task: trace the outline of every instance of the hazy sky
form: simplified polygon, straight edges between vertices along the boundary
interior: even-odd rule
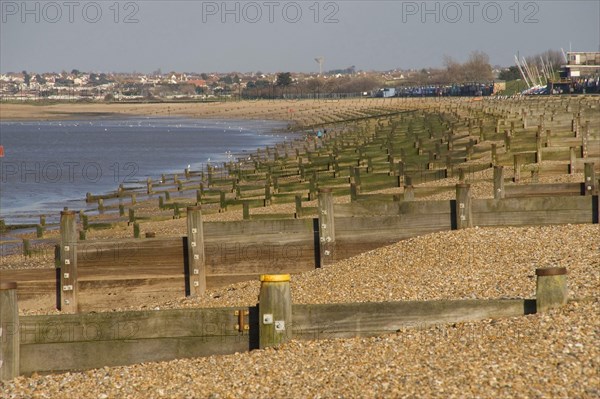
[[[84,71],[109,72],[150,72],[160,68],[163,72],[174,71],[202,72],[253,71],[277,72],[284,71],[318,71],[317,56],[325,56],[324,71],[355,65],[357,69],[380,70],[442,66],[444,54],[463,62],[473,50],[483,50],[490,56],[492,64],[512,65],[514,54],[531,55],[551,49],[600,51],[600,0],[578,1],[554,0],[530,1],[339,1],[172,1],[160,0],[115,1],[60,0],[54,1],[0,1],[0,72],[19,71],[42,72],[78,69]]]

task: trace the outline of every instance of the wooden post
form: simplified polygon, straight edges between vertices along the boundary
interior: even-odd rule
[[[335,257],[335,231],[334,208],[332,192],[331,188],[320,188],[318,196],[318,208],[319,230],[320,254],[320,263],[319,267],[322,267],[332,263]]]
[[[36,237],[39,238],[43,238],[44,233],[45,229],[41,224],[37,224],[39,225],[36,225]]]
[[[361,185],[360,168],[356,167],[353,169],[354,182],[355,182],[357,186],[359,186]]]
[[[11,380],[19,376],[20,368],[20,338],[18,309],[17,290],[17,282],[0,282],[0,381],[6,381]]]
[[[212,187],[213,183],[213,167],[210,165],[208,165],[207,168],[207,185],[208,187]]]
[[[129,208],[128,211],[128,224],[130,224],[134,223],[136,219],[135,218],[135,209],[131,208]]]
[[[270,347],[276,347],[288,341],[292,338],[292,306],[290,286],[290,277],[289,273],[279,275],[260,275],[261,286],[259,297],[259,348],[264,349]]]
[[[589,155],[589,144],[590,136],[589,125],[589,121],[586,121],[586,125],[584,133],[582,136],[582,141],[581,152],[582,158],[587,158]]]
[[[462,229],[472,227],[471,203],[470,186],[469,184],[456,184],[456,207],[455,211],[456,217],[456,229]]]
[[[548,268],[540,268],[536,269],[535,273],[537,277],[536,284],[536,312],[538,313],[545,312],[550,309],[559,307],[565,305],[568,300],[567,277],[567,269],[563,267],[552,267]]]
[[[75,219],[76,213],[73,211],[66,210],[61,212],[60,225],[61,244],[60,245],[60,259],[61,263],[60,270],[60,293],[61,299],[59,303],[60,310],[67,313],[78,313],[78,287],[77,264],[77,238],[78,238]]]
[[[597,186],[597,182],[594,169],[594,163],[586,162],[584,166],[584,175],[585,195],[593,195],[597,192],[598,188]]]
[[[469,142],[466,147],[467,153],[467,159],[470,160],[472,156],[474,151],[474,147],[475,143],[473,139],[470,139]]]
[[[219,212],[225,212],[227,209],[225,193],[224,191],[220,191],[220,203]]]
[[[521,173],[522,160],[520,154],[514,154],[513,158],[514,160],[514,176],[513,180],[516,184],[520,181]]]
[[[399,177],[399,181],[404,181],[405,167],[405,165],[403,161],[399,161],[397,165],[397,176]]]
[[[295,216],[296,218],[300,218],[303,216],[302,213],[302,195],[300,194],[296,194],[295,197]]]
[[[505,197],[504,182],[504,170],[503,166],[494,166],[494,199],[502,199]]]
[[[153,185],[152,180],[149,176],[147,179],[147,193],[148,195],[152,194],[153,189]]]
[[[242,203],[243,207],[243,220],[249,220],[250,218],[250,205],[248,201],[245,201]]]
[[[543,159],[542,153],[543,145],[542,135],[543,129],[541,125],[540,125],[537,132],[536,137],[536,163],[541,163]]]
[[[357,200],[360,193],[360,185],[359,187],[356,183],[352,182],[351,184],[350,182],[350,193],[351,201],[355,201]]]
[[[191,206],[187,208],[187,244],[188,248],[190,296],[194,296],[203,295],[206,291],[205,249],[204,244],[201,206]]]
[[[315,175],[313,173],[313,178],[312,176],[309,180],[309,196],[308,194],[309,201],[311,201],[315,199],[317,192],[317,184],[315,179]]]
[[[104,213],[105,208],[104,207],[103,200],[104,199],[100,198],[97,200],[98,204],[98,210],[100,214]]]
[[[491,145],[491,154],[492,164],[495,165],[496,165],[497,161],[497,143],[496,145],[495,143]]]
[[[414,201],[414,187],[411,185],[405,185],[404,187],[404,191],[403,200],[406,201]]]
[[[139,223],[134,223],[133,226],[133,232],[134,238],[140,238],[140,228]]]
[[[271,203],[272,196],[271,193],[271,186],[269,181],[266,181],[264,191],[265,192],[264,197],[265,197],[264,204],[265,206],[269,206]]]
[[[569,173],[572,175],[576,173],[576,160],[575,147],[570,147],[570,156]]]

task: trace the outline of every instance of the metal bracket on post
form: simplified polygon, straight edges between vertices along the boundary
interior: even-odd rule
[[[249,321],[246,319],[249,315],[249,310],[236,310],[235,312],[234,310],[234,315],[238,317],[238,323],[235,325],[234,329],[241,333],[245,333],[244,332],[249,330],[250,328]]]

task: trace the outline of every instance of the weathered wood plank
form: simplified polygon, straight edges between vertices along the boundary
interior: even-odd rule
[[[433,228],[450,229],[451,225],[450,216],[450,210],[446,213],[414,214],[403,214],[395,217],[385,216],[357,217],[343,217],[336,219],[336,237],[342,237],[349,234],[361,238],[367,238],[363,235],[369,232],[386,235],[395,232],[399,234],[405,234],[406,231]]]
[[[248,331],[240,332],[236,326],[240,320],[235,310],[251,312],[249,308],[216,308],[214,309],[187,309],[156,311],[92,313],[73,315],[28,316],[20,317],[20,333],[23,340],[21,346],[21,373],[73,370],[190,357],[232,353],[250,350],[250,336]],[[245,315],[245,324],[249,323],[249,316]]]
[[[500,212],[515,212],[538,211],[580,210],[584,211],[589,209],[591,213],[591,198],[583,196],[574,197],[568,196],[561,197],[525,198],[511,198],[499,200],[491,199],[472,199],[472,211],[477,213]]]
[[[280,220],[257,220],[243,221],[221,222],[204,222],[205,241],[213,237],[224,236],[230,237],[233,236],[248,236],[262,234],[300,234],[314,231],[311,219],[284,219]]]
[[[532,211],[520,212],[476,213],[472,215],[474,219],[473,226],[517,226],[567,224],[581,224],[592,223],[592,210],[590,205],[589,211],[575,210]]]
[[[105,341],[133,339],[188,337],[209,335],[228,336],[238,336],[238,331],[234,328],[239,318],[234,312],[240,308],[225,307],[218,308],[171,309],[156,311],[135,311],[94,313],[28,316],[20,316],[22,345],[48,343],[70,343],[80,341]]]
[[[441,200],[434,200],[430,201],[418,201],[400,202],[400,212],[407,215],[411,214],[422,215],[429,215],[433,214],[448,215],[452,212],[451,205],[451,201]]]
[[[334,204],[334,210],[336,217],[349,217],[356,216],[379,215],[385,215],[394,216],[399,215],[400,209],[399,202],[370,200],[366,201],[362,200],[344,204]]]
[[[21,346],[21,374],[29,375],[35,372],[56,372],[74,370],[81,370],[111,366],[127,365],[145,362],[158,361],[166,361],[175,359],[228,354],[247,351],[250,340],[248,334],[238,336],[211,336],[129,340],[101,341],[94,342],[52,343]]]
[[[581,195],[582,185],[581,183],[556,183],[552,184],[537,184],[515,185],[505,185],[504,189],[505,191],[505,198],[512,197],[538,196],[540,197],[556,195],[558,196],[571,195]]]
[[[166,237],[162,238],[118,240],[86,241],[78,244],[78,258],[81,277],[87,277],[101,270],[107,271],[111,269],[119,270],[124,273],[139,273],[140,269],[152,268],[160,270],[167,269],[174,271],[182,269],[183,261],[187,249],[184,237]]]
[[[512,299],[506,300],[453,300],[390,302],[378,303],[351,303],[308,305],[293,305],[294,338],[300,339],[339,338],[361,336],[371,336],[394,332],[404,327],[418,327],[441,323],[458,322],[494,318],[517,316],[533,312],[534,306],[534,300]]]
[[[221,237],[217,239],[206,239],[205,244],[207,275],[220,274],[252,274],[272,272],[286,272],[293,273],[315,267],[314,233],[287,235],[282,234],[258,235],[248,237],[240,242],[237,237],[233,238]]]
[[[411,215],[340,218],[336,220],[336,260],[344,259],[373,249],[392,244],[401,240],[440,231],[451,230],[450,212],[446,214]]]

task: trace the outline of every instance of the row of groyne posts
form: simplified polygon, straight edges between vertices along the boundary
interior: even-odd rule
[[[243,310],[239,311],[239,320],[236,326],[239,331],[258,330],[259,340],[258,348],[277,346],[294,337],[292,326],[292,305],[289,274],[261,275],[261,287],[258,306],[258,320],[247,320]],[[17,282],[1,282],[0,287],[0,334],[1,342],[0,375],[2,380],[11,379],[19,375],[20,333],[17,293]],[[75,220],[76,212],[66,210],[61,213],[60,276],[60,298],[61,310],[65,313],[77,313],[78,292],[77,273],[77,233]],[[203,295],[206,289],[206,275],[204,267],[204,254],[202,214],[200,205],[187,208],[188,255],[190,260],[190,295]],[[536,311],[540,312],[566,304],[568,299],[566,269],[561,267],[536,268],[537,280],[535,306]],[[332,189],[322,188],[319,192],[318,200],[319,246],[321,256],[325,265],[335,250],[335,225]],[[456,206],[457,228],[465,228],[470,226],[470,185],[460,184],[456,186],[457,194]],[[344,318],[355,317],[362,312],[354,309],[353,313],[344,314]],[[56,315],[56,322],[60,322],[60,318],[69,315]],[[425,301],[429,307],[436,307],[430,303],[437,301]],[[506,316],[506,313],[499,312],[495,317]],[[439,313],[436,320],[445,320]],[[490,317],[494,317],[494,312],[486,314]],[[402,317],[399,313],[394,317]]]
[[[345,326],[344,332],[353,325],[360,326],[365,313],[384,310],[382,315],[376,315],[366,323],[379,335],[389,331],[390,324],[402,324],[402,318],[415,318],[414,312],[421,312],[416,318],[422,320],[425,326],[449,322],[513,316],[545,311],[565,305],[568,301],[567,271],[564,267],[536,268],[536,300],[478,300],[397,302],[393,303],[372,303],[310,305],[292,305],[290,274],[260,275],[261,286],[258,303],[258,317],[250,317],[251,308],[237,309],[235,329],[242,334],[251,330],[258,333],[258,345],[254,348],[251,343],[249,349],[261,349],[278,346],[292,339],[305,339],[295,323],[300,319],[306,319],[303,327],[309,330],[318,330],[318,323],[315,329],[315,314],[333,312],[333,323],[343,321],[351,324]],[[30,342],[20,343],[24,334],[26,342],[31,340],[27,335],[32,323],[36,324],[36,316],[19,317],[17,294],[17,284],[13,282],[0,282],[0,381],[10,380],[22,374],[21,352]],[[70,365],[60,370],[104,367],[106,358],[89,363],[88,354],[79,351],[90,351],[83,346],[56,343],[66,351],[62,355],[69,359]],[[62,323],[81,323],[85,329],[86,318],[61,320],[70,315],[55,315],[38,322],[60,327]],[[24,354],[26,363],[25,372],[48,371],[53,369],[36,368],[36,360],[40,355],[29,349]],[[123,364],[127,364],[152,360],[140,355],[130,354]],[[149,312],[148,319],[161,319],[161,311]],[[369,331],[356,330],[355,336],[373,336]],[[110,317],[121,317],[117,313],[104,316],[104,322]],[[182,353],[176,352],[166,359],[181,357]],[[229,312],[232,308],[214,309]],[[527,310],[528,305],[534,305],[534,310]],[[198,345],[206,345],[206,341],[198,341]],[[85,359],[82,363],[78,363],[78,358]],[[122,341],[108,341],[117,343],[123,345]],[[323,311],[319,306],[324,306],[328,309]],[[129,314],[123,313],[125,321]],[[407,326],[418,327],[408,322]],[[91,325],[95,325],[93,318]]]

